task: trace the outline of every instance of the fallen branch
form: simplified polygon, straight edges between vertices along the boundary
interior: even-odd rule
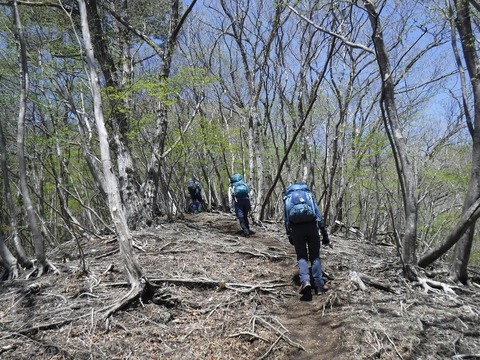
[[[287,332],[283,332],[285,333],[280,334],[275,341],[269,348],[266,352],[266,353],[262,355],[259,359],[259,360],[263,360],[263,359],[267,358],[277,344],[283,337],[283,335]]]
[[[296,348],[305,351],[305,348],[301,345],[293,341],[287,336],[285,335],[288,331],[280,324],[281,325],[283,329],[282,331],[274,327],[274,326],[264,319],[260,317],[256,316],[254,316],[254,320],[259,320],[263,325],[269,328],[278,334],[279,334],[280,338],[284,339],[287,343]],[[278,342],[278,340],[274,343]]]
[[[365,284],[369,285],[381,290],[393,293],[397,293],[390,287],[390,285],[384,283],[374,278],[364,274],[355,272],[356,271],[351,271],[349,275],[350,279],[360,290],[364,291],[367,289],[366,288]]]
[[[243,332],[241,332],[229,335],[228,337],[236,337],[245,336],[249,336],[252,338],[256,338],[268,343],[269,341],[268,339],[264,338],[261,336],[257,334],[251,332],[245,331]]]
[[[105,253],[97,256],[93,258],[96,260],[106,257],[110,256],[111,255],[119,252],[119,251],[118,247],[117,249],[112,250]]]
[[[48,323],[39,324],[26,328],[13,331],[5,336],[2,336],[2,340],[19,334],[23,335],[27,335],[32,333],[36,333],[40,330],[48,330],[57,329],[67,324],[89,316],[91,314],[87,314],[78,317],[65,319]]]
[[[352,270],[349,274],[349,278],[352,283],[359,289],[363,291],[367,290],[366,289],[366,287],[364,283],[361,279],[357,272],[353,271]]]
[[[337,220],[335,222],[336,226],[337,224],[340,228],[344,227],[347,231],[356,235],[360,238],[363,239],[365,238],[364,234],[356,228],[354,227],[348,226],[344,223]]]
[[[223,290],[227,289],[237,291],[237,292],[248,293],[252,292],[256,290],[267,292],[271,292],[275,289],[280,287],[284,287],[291,286],[291,283],[271,282],[264,282],[256,284],[227,283],[222,281],[207,279],[192,279],[158,278],[149,280],[153,283],[169,283],[178,285],[191,286],[198,286],[210,288],[218,288],[219,290]],[[118,283],[115,284],[118,286]]]

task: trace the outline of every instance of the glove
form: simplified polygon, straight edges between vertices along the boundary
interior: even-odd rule
[[[323,236],[322,241],[322,245],[327,246],[331,246],[330,244],[330,240],[327,234],[326,234],[324,235]]]
[[[292,236],[289,234],[288,235],[288,239],[291,245],[294,245]]]

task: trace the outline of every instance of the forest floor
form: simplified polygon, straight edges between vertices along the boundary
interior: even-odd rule
[[[66,243],[48,256],[62,273],[0,283],[0,359],[277,359],[480,359],[479,286],[474,282],[467,288],[450,283],[440,264],[424,273],[425,282],[416,284],[406,281],[402,276],[395,247],[390,244],[373,244],[366,241],[340,235],[331,237],[332,248],[321,248],[322,263],[331,289],[326,293],[303,302],[297,292],[297,270],[294,249],[287,241],[281,223],[252,226],[255,234],[248,238],[241,237],[239,224],[232,215],[223,213],[201,213],[133,233],[138,259],[150,281],[159,286],[152,301],[139,302],[105,319],[105,310],[130,290],[114,236],[95,237],[81,241],[86,271],[76,241]]]

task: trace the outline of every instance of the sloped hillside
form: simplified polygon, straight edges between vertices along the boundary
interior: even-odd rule
[[[134,233],[135,246],[140,262],[151,281],[160,286],[150,302],[138,303],[108,319],[103,318],[105,309],[128,290],[114,236],[83,239],[81,245],[87,270],[83,271],[78,247],[75,242],[67,243],[49,256],[61,271],[61,275],[49,275],[36,279],[0,283],[0,295],[3,306],[0,312],[1,359],[317,359],[480,359],[479,297],[480,290],[474,283],[469,289],[449,284],[442,269],[430,269],[423,284],[408,283],[402,277],[393,246],[374,244],[332,235],[332,248],[322,249],[322,262],[332,290],[309,301],[301,301],[295,286],[296,268],[295,255],[279,224],[254,225],[255,234],[249,238],[240,237],[238,222],[228,213],[200,213],[169,223],[163,223],[146,231]]]

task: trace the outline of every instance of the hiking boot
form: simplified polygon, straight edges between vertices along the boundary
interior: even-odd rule
[[[308,293],[311,293],[311,285],[310,281],[306,280],[308,281],[303,281],[300,286],[299,291],[300,294],[304,295]]]
[[[316,295],[320,295],[328,291],[329,289],[328,285],[325,284],[321,286],[316,286],[315,289],[315,293]]]

